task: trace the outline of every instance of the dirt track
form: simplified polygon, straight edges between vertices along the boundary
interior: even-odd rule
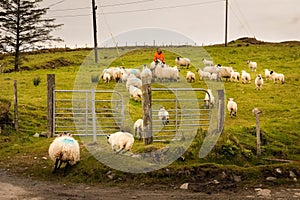
[[[138,189],[138,190],[131,188],[127,189],[115,187],[105,187],[100,185],[94,186],[83,184],[74,184],[66,185],[61,183],[42,181],[38,181],[16,176],[8,173],[0,169],[0,200],[10,200],[14,199],[31,200],[53,199],[58,200],[101,199],[106,200],[123,199],[154,200],[178,200],[185,199],[183,200],[196,199],[219,199],[223,200],[228,199],[232,199],[236,200],[241,199],[255,199],[259,198],[266,199],[300,199],[300,188],[280,188],[266,189],[256,188],[246,189],[236,192],[225,191],[220,193],[214,193],[210,194],[190,191],[177,188],[172,188],[161,190],[154,186],[152,189]]]

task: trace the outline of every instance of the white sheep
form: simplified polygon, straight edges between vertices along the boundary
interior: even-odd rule
[[[135,138],[138,134],[139,135],[139,139],[140,141],[142,137],[143,127],[143,119],[138,119],[134,124],[134,128],[133,126],[134,132],[134,136]]]
[[[152,80],[152,71],[145,65],[144,64],[143,69],[140,75],[141,79],[143,84],[150,84]]]
[[[130,150],[132,147],[134,143],[134,139],[133,135],[127,132],[118,132],[108,135],[107,136],[107,141],[110,145],[111,143],[112,150],[115,151],[116,154],[121,153],[119,152],[123,151],[123,153]],[[120,148],[116,150],[115,147]]]
[[[231,79],[230,77],[231,81],[235,81],[236,82],[237,80],[237,83],[240,79],[240,73],[233,70],[231,73]]]
[[[123,70],[122,70],[119,68],[115,68],[113,72],[113,79],[117,82],[121,81],[122,80]]]
[[[202,61],[205,67],[206,66],[213,66],[214,64],[212,60],[207,60],[204,58],[203,57]]]
[[[188,82],[189,80],[190,84],[193,80],[194,83],[196,79],[195,73],[191,72],[192,71],[187,71],[187,73],[186,78]]]
[[[265,69],[264,72],[265,72],[265,76],[266,80],[271,80],[271,78],[270,71],[267,69]]]
[[[232,116],[236,117],[237,113],[237,104],[234,100],[233,102],[234,99],[232,98],[230,98],[228,99],[227,108],[231,117],[234,117]]]
[[[215,81],[219,80],[218,79],[218,74],[217,73],[213,73],[211,74],[209,79]],[[205,72],[203,73],[207,73],[209,72]]]
[[[167,125],[169,122],[169,114],[167,110],[166,111],[164,107],[160,107],[158,114],[159,119],[162,120],[162,124],[165,125]]]
[[[54,169],[52,173],[55,173],[57,169],[59,169],[62,164],[62,163],[66,163],[65,167],[64,168],[64,175],[68,166],[70,166],[75,165],[80,159],[80,148],[78,143],[72,136],[69,132],[65,132],[61,134],[56,138],[53,141],[50,145],[48,151],[50,157],[55,163]]]
[[[138,78],[140,78],[140,73],[141,73],[139,69],[129,68],[131,69],[125,69],[126,73],[128,74],[132,74],[136,76]]]
[[[218,73],[220,65],[215,65],[217,66],[207,66],[203,68],[204,73],[205,72],[209,72],[210,74],[214,73]]]
[[[112,78],[113,77],[109,74],[111,73],[105,72],[102,77],[102,78],[104,82],[105,83],[109,83]]]
[[[171,67],[165,64],[162,64],[158,63],[154,71],[156,78],[157,76],[158,81],[162,82],[163,80],[176,81],[178,82],[179,80],[179,70],[177,66],[173,67]]]
[[[204,102],[206,107],[208,108],[212,108],[214,105],[214,97],[212,93],[211,89],[207,89],[207,93],[205,95]]]
[[[225,78],[227,80],[231,78],[231,73],[233,70],[233,68],[232,67],[228,67],[220,66],[222,67],[218,67],[218,73],[217,71],[218,76],[218,80],[222,80],[220,79]]]
[[[184,58],[176,57],[175,61],[176,65],[181,66],[186,66],[187,68],[187,70],[191,62],[189,58]]]
[[[273,80],[275,84],[277,81],[278,81],[282,83],[283,85],[285,80],[284,74],[280,74],[273,71],[270,71],[270,76],[271,80]]]
[[[262,77],[261,74],[258,74],[255,80],[256,89],[258,90],[259,88],[261,91],[263,83],[264,82]]]
[[[142,81],[138,78],[136,77],[132,74],[130,74],[127,78],[126,84],[126,88],[129,90],[130,85],[134,86],[138,88],[141,88],[142,86]]]
[[[132,98],[136,101],[139,101],[137,100],[142,99],[142,93],[141,89],[138,88],[132,85],[129,85],[129,89],[130,97]]]
[[[243,84],[248,83],[252,82],[251,81],[251,77],[249,73],[248,73],[244,70],[242,70],[242,75],[241,76],[242,82]]]
[[[256,71],[257,67],[257,63],[249,60],[247,62],[248,65],[250,70],[252,71]]]
[[[211,73],[206,71],[202,71],[199,67],[197,70],[198,75],[199,73],[200,80],[207,79],[205,78],[210,79],[211,77]],[[214,74],[216,74],[215,72]]]

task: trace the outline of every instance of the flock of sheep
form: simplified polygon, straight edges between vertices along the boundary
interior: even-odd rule
[[[145,64],[142,70],[132,68],[128,69],[124,67],[111,67],[103,70],[101,76],[104,83],[108,83],[113,80],[117,82],[126,83],[126,88],[129,93],[131,98],[137,101],[142,99],[142,93],[141,88],[143,84],[149,84],[154,81],[179,81],[180,66],[184,66],[188,69],[191,63],[190,59],[177,57],[175,60],[176,66],[172,67],[161,62],[151,62],[149,69]],[[78,142],[74,139],[70,133],[66,132],[59,135],[51,144],[49,148],[49,156],[55,163],[53,174],[64,163],[66,163],[64,171],[64,175],[69,166],[76,164],[80,158],[80,150]],[[204,69],[197,68],[196,72],[199,76],[200,80],[220,81],[224,79],[236,82],[240,81],[244,84],[251,83],[251,76],[246,70],[242,70],[241,74],[230,67],[221,66],[220,64],[216,65],[210,60],[203,59]],[[143,119],[139,119],[133,124],[134,134],[126,132],[117,132],[113,134],[107,135],[107,141],[111,146],[112,150],[117,153],[129,151],[133,147],[135,137],[142,138],[143,124]],[[284,74],[278,73],[265,69],[265,79],[284,84]],[[227,108],[231,117],[236,117],[237,113],[237,104],[233,98],[229,98],[227,104]],[[163,107],[161,107],[158,113],[157,117],[161,120],[163,125],[169,124],[169,112]],[[214,103],[214,97],[211,90],[208,89],[204,99],[204,105],[208,107],[213,107]],[[261,90],[264,83],[263,78],[261,74],[257,74],[255,81],[256,90]],[[196,74],[191,71],[187,71],[186,78],[187,82],[196,82]],[[247,63],[251,72],[256,72],[257,68],[257,63],[249,60]]]

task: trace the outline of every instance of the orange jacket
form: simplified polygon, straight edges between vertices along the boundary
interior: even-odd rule
[[[156,52],[154,56],[154,61],[156,61],[158,59],[163,62],[164,62],[164,55],[162,51],[159,55],[158,52]]]

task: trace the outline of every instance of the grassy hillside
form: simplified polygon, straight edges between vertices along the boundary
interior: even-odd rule
[[[163,48],[167,64],[173,65],[176,55],[192,58],[192,65],[189,69],[196,73],[196,69],[204,67],[201,61],[203,57],[210,58],[224,66],[232,66],[236,71],[249,70],[247,66],[247,60],[252,60],[258,62],[258,72],[251,72],[252,80],[251,84],[246,84],[230,82],[224,82],[226,97],[233,97],[238,104],[238,113],[236,118],[230,118],[226,111],[225,126],[223,132],[212,152],[204,159],[198,159],[198,152],[202,143],[205,133],[200,130],[197,138],[185,154],[185,161],[177,161],[169,167],[174,174],[185,169],[192,169],[196,167],[212,169],[219,168],[223,170],[236,171],[246,178],[250,178],[252,173],[254,179],[260,176],[260,173],[279,166],[287,170],[299,168],[299,162],[293,162],[289,164],[271,163],[263,160],[273,158],[300,161],[300,109],[299,102],[300,94],[298,90],[300,76],[298,70],[300,66],[300,46],[296,43],[249,45],[242,43],[232,43],[229,47],[225,48],[221,46],[202,47],[169,47]],[[21,72],[0,73],[0,81],[1,89],[0,98],[13,103],[13,81],[18,80],[19,121],[20,129],[19,133],[15,133],[12,129],[8,129],[0,134],[0,166],[36,177],[42,177],[52,179],[49,175],[52,161],[42,159],[42,157],[48,157],[47,150],[52,139],[40,138],[32,138],[33,133],[46,131],[47,123],[46,98],[46,74],[56,74],[56,89],[73,89],[75,81],[80,70],[91,72],[96,75],[101,73],[102,69],[108,66],[117,66],[122,65],[128,68],[140,67],[144,64],[150,64],[156,49],[150,48],[120,48],[120,57],[115,49],[101,49],[99,53],[100,63],[94,66],[90,61],[94,54],[89,50],[46,52],[35,54],[25,54]],[[99,162],[82,146],[82,158],[76,170],[72,171],[68,176],[70,180],[90,182],[100,181],[110,169]],[[266,68],[280,73],[284,73],[286,78],[285,84],[275,84],[270,81],[266,81],[261,91],[255,90],[254,79],[257,73],[264,74]],[[256,159],[255,117],[251,112],[254,107],[258,107],[263,112],[260,118],[261,122],[262,144],[262,159]],[[9,72],[13,67],[12,56],[1,55],[0,62],[3,72]],[[152,148],[160,148],[161,144],[157,143],[146,147],[139,142],[133,147],[133,152],[140,152],[147,151]],[[115,88],[115,83],[104,84],[101,80],[97,85],[97,89],[111,89]],[[206,83],[197,79],[191,87],[200,88],[208,88]],[[165,177],[165,170],[149,173],[149,177]],[[131,101],[132,110],[138,109],[141,105]],[[130,174],[117,173],[119,177],[133,178]],[[34,86],[33,81],[33,80],[40,77],[41,81],[38,86]],[[130,112],[131,118],[139,118],[138,113]],[[184,78],[187,70],[183,68],[180,72]],[[171,175],[166,175],[172,180],[178,179]]]

